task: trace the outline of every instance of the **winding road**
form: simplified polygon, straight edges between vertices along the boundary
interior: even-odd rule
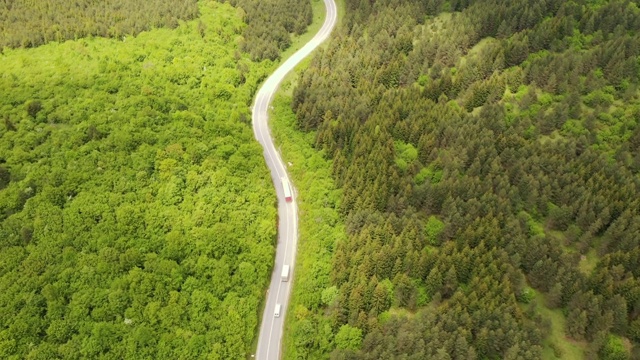
[[[267,79],[258,92],[252,110],[252,122],[255,136],[264,149],[264,156],[277,192],[279,221],[278,238],[274,267],[268,292],[260,328],[256,358],[260,360],[276,360],[280,358],[281,352],[281,340],[292,284],[298,237],[297,225],[298,223],[295,191],[292,187],[293,201],[286,202],[281,178],[289,179],[285,166],[279,154],[276,150],[268,126],[268,109],[273,96],[284,77],[290,71],[324,41],[328,38],[337,21],[337,9],[334,0],[324,0],[327,13],[324,23],[316,35],[306,44],[289,58]],[[284,264],[290,266],[290,281],[282,282],[281,273]],[[274,316],[276,304],[281,304],[279,317]]]

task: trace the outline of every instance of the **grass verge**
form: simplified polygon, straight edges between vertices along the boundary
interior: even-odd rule
[[[312,24],[309,25],[307,31],[301,35],[292,35],[292,45],[282,53],[281,57],[284,61],[308,42],[308,41],[312,39],[322,26],[326,17],[326,13],[323,0],[311,0],[313,17]],[[337,24],[340,24],[344,15],[346,7],[344,0],[336,0],[338,15]],[[327,41],[320,46],[322,47],[326,46]]]
[[[344,224],[338,213],[341,192],[336,187],[331,175],[332,163],[313,147],[316,132],[304,133],[297,130],[296,118],[291,108],[291,100],[292,90],[296,85],[299,72],[306,68],[311,60],[311,55],[285,77],[274,99],[270,116],[270,127],[277,147],[285,162],[290,164],[287,169],[297,190],[297,197],[299,217],[299,237],[293,288],[285,323],[282,359],[293,359],[301,357],[316,358],[329,351],[332,343],[331,332],[322,316],[313,311],[322,305],[322,291],[330,285],[330,273],[333,250],[336,243],[346,238]],[[282,59],[286,59],[311,39],[320,28],[326,16],[323,0],[312,0],[314,19],[306,34],[293,38],[293,45],[282,55]],[[318,333],[326,334],[323,343],[312,350],[307,339],[318,336]],[[341,21],[346,7],[343,0],[338,0],[338,25]]]
[[[291,38],[292,42],[290,47],[281,54],[281,59],[285,60],[288,58],[301,48],[314,37],[321,27],[326,17],[326,13],[323,0],[311,0],[313,17],[312,23],[308,27],[306,32],[300,35],[293,34]]]
[[[288,315],[285,321],[283,359],[293,359],[303,355],[313,358],[305,349],[303,328],[310,329],[316,335],[321,322],[310,312],[322,306],[322,291],[330,286],[330,273],[333,250],[336,243],[346,238],[345,228],[338,211],[341,192],[335,186],[331,173],[331,162],[313,147],[315,133],[302,133],[296,129],[296,119],[291,107],[291,98],[279,92],[274,101],[271,119],[272,132],[278,148],[286,162],[290,163],[287,169],[298,191],[297,199],[299,208],[299,237],[293,289]],[[332,339],[325,339],[329,344]]]
[[[301,36],[294,37],[293,44],[282,56],[282,59],[286,59],[303,46],[315,35],[322,25],[326,16],[323,0],[312,0],[313,13],[314,15],[313,24],[309,26],[309,31]],[[312,56],[309,56],[300,63],[296,68],[285,76],[278,92],[288,96],[292,96],[293,90],[297,84],[297,80],[299,77],[299,73],[307,67],[311,60]],[[338,27],[344,17],[346,5],[344,0],[336,0],[338,15],[337,23],[336,27]],[[326,41],[320,45],[320,48],[326,48],[328,41]]]
[[[299,212],[299,237],[293,289],[288,314],[285,324],[283,347],[283,359],[296,358],[296,349],[293,335],[294,319],[300,320],[300,306],[305,307],[310,301],[302,301],[300,294],[305,293],[317,302],[324,287],[328,286],[331,258],[333,251],[333,245],[345,231],[337,211],[340,194],[334,185],[331,175],[331,163],[325,159],[322,154],[313,148],[315,133],[302,133],[296,130],[295,115],[291,109],[291,94],[300,70],[306,68],[310,61],[311,55],[285,77],[273,101],[270,126],[277,147],[286,163],[292,163],[287,169],[297,190],[297,197]],[[292,35],[292,45],[281,54],[281,60],[286,60],[314,37],[324,22],[326,13],[323,0],[312,0],[313,20],[303,35]],[[346,7],[343,0],[337,0],[339,24]],[[253,349],[257,348],[258,333],[253,342]],[[264,308],[264,300],[261,306],[261,315]]]

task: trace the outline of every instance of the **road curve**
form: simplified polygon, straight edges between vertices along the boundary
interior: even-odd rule
[[[258,92],[252,110],[252,121],[255,137],[264,149],[264,156],[277,192],[279,221],[278,238],[274,269],[272,275],[260,328],[256,358],[260,360],[276,360],[280,358],[282,333],[290,295],[296,254],[298,233],[297,228],[297,205],[293,188],[293,201],[286,203],[281,178],[289,179],[285,166],[279,154],[276,150],[268,126],[268,109],[274,93],[285,76],[290,71],[324,41],[328,38],[337,21],[337,9],[334,0],[323,0],[326,8],[327,14],[323,25],[317,34],[306,44],[288,59],[267,79]],[[284,264],[290,265],[290,280],[285,282],[281,281],[281,272]],[[277,304],[281,304],[280,317],[274,317],[274,311]]]

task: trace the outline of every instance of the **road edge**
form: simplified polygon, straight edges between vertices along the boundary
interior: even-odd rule
[[[254,131],[254,135],[263,148],[266,159],[269,148],[275,150],[276,160],[274,165],[280,168],[285,174],[291,185],[293,191],[297,196],[297,191],[290,179],[280,153],[277,149],[269,128],[269,110],[275,94],[284,79],[302,60],[306,58],[319,46],[326,41],[337,23],[338,15],[337,11],[338,7],[334,0],[323,0],[325,7],[325,19],[321,27],[311,40],[310,40],[292,55],[279,65],[277,69],[266,79],[257,92],[251,109],[252,115],[252,127]],[[291,264],[291,279],[294,279],[298,236],[298,220],[296,195],[293,199],[294,214],[293,221],[293,238],[290,242],[293,246],[293,259]],[[267,296],[262,316],[260,317],[257,348],[255,354],[257,359],[263,335],[263,323],[270,310],[266,305],[268,301],[268,295]],[[281,334],[283,333],[289,301],[292,290],[292,284],[287,289],[287,294],[284,306],[281,324]],[[258,127],[261,121],[265,122],[269,133],[269,137],[262,139],[265,143],[260,142]],[[279,280],[272,275],[267,294],[271,292],[275,285],[279,285]],[[282,336],[278,339],[279,347],[278,359],[282,356]],[[276,252],[285,247],[289,244],[284,241],[277,245]],[[266,95],[266,106],[262,109],[257,108],[262,104]],[[278,183],[272,175],[276,189],[278,189]],[[270,168],[272,174],[277,171]],[[274,89],[269,92],[269,88]]]

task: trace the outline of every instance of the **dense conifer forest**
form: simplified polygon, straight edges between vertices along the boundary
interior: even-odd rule
[[[241,44],[242,50],[248,52],[253,60],[269,59],[274,60],[279,59],[281,52],[291,45],[291,33],[299,35],[306,31],[313,18],[311,1],[287,0],[229,0],[231,4],[246,11],[245,21],[248,25],[243,32],[244,38]]]
[[[291,101],[299,129],[315,133],[315,146],[333,161],[333,177],[343,192],[338,207],[345,219],[347,238],[324,247],[333,254],[330,263],[312,267],[331,276],[320,291],[299,295],[292,322],[294,355],[299,358],[368,359],[635,359],[640,358],[640,105],[638,87],[640,44],[640,9],[635,1],[419,0],[348,0],[344,22],[324,51],[319,52],[299,80]],[[556,313],[565,324],[554,338],[550,320],[541,313]],[[308,287],[323,282],[311,278],[296,286]],[[310,239],[326,245],[328,240],[312,234]],[[579,350],[577,354],[566,352],[570,345]]]
[[[120,38],[129,35],[135,35],[147,30],[161,27],[176,28],[180,20],[191,20],[198,16],[197,0],[174,1],[166,0],[141,1],[119,0],[92,1],[88,0],[64,1],[46,0],[38,1],[16,0],[0,1],[0,47],[34,47],[53,41],[61,42],[65,40],[82,38],[88,36],[96,36]]]
[[[245,41],[255,41],[242,19],[252,13],[220,2],[199,1],[197,19],[182,22],[174,29],[155,29],[122,39],[90,38],[48,44],[29,49],[5,49],[0,56],[0,285],[0,359],[242,359],[250,354],[273,261],[276,226],[275,192],[259,146],[254,140],[250,124],[250,105],[257,86],[275,66],[271,60],[256,62],[239,47]],[[136,1],[121,5],[122,10],[131,8],[132,18],[155,4]],[[84,18],[55,9],[57,16],[73,16],[78,26]],[[159,26],[149,18],[141,18],[143,29]],[[161,11],[162,19],[175,13]],[[193,6],[192,1],[176,6]]]

